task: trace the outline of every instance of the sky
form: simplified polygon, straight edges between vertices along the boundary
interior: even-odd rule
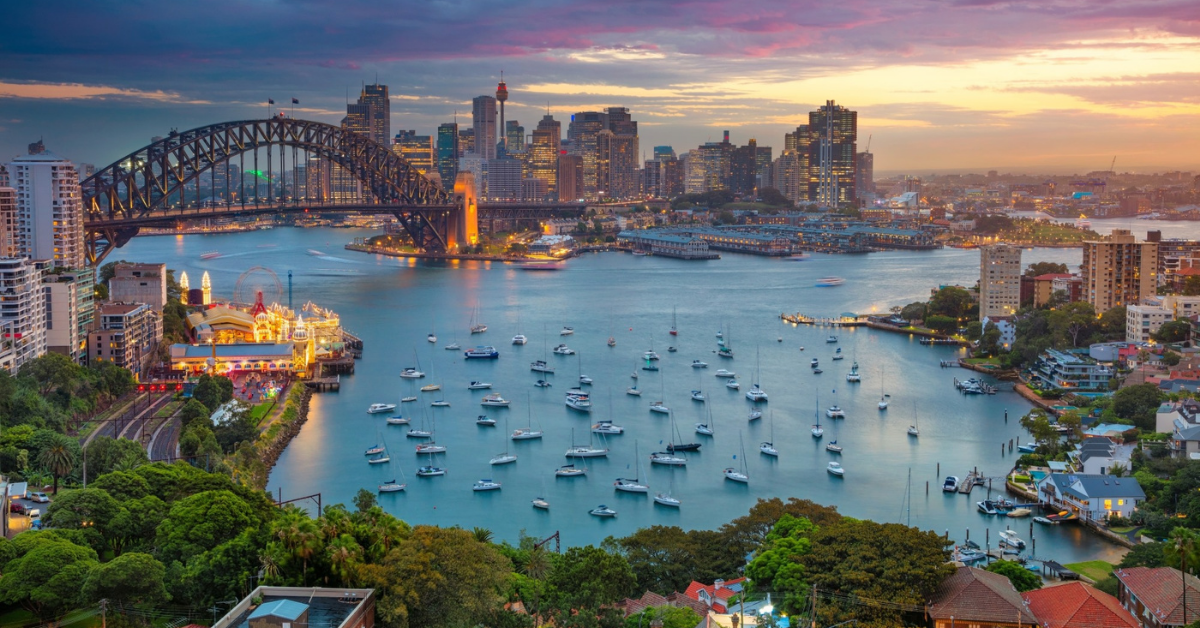
[[[147,144],[150,137],[224,121],[266,117],[268,97],[282,104],[299,99],[294,116],[337,124],[365,81],[390,85],[393,128],[431,134],[458,111],[459,122],[469,124],[471,97],[493,93],[502,71],[508,86],[507,118],[521,121],[529,133],[547,110],[564,124],[574,112],[625,105],[638,122],[642,151],[666,144],[681,152],[729,132],[732,142],[782,147],[783,136],[829,99],[859,112],[859,151],[870,141],[877,172],[925,173],[998,169],[1003,172],[1065,173],[1107,170],[1115,156],[1117,171],[1200,170],[1200,3],[1195,0],[735,0],[434,0],[397,2],[386,0],[68,0],[6,2],[0,22],[0,161],[24,153],[27,144],[42,137],[49,149],[72,160],[104,166]]]

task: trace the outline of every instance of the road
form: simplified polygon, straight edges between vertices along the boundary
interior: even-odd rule
[[[148,396],[139,398],[131,407],[121,414],[106,420],[100,425],[81,444],[85,447],[89,444],[98,436],[106,436],[112,438],[138,436],[136,429],[140,429],[142,425],[139,419],[152,418],[155,412],[171,400],[172,394],[163,394],[151,399],[147,405]]]

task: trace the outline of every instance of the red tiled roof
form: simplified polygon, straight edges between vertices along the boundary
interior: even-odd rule
[[[1135,567],[1115,570],[1114,574],[1123,585],[1157,618],[1160,624],[1183,625],[1182,591],[1181,571],[1168,567],[1153,568]],[[1187,575],[1188,597],[1200,601],[1200,580],[1193,576]]]
[[[952,616],[959,622],[987,622],[1007,624],[1014,623],[1030,624],[1036,621],[1019,594],[1005,576],[972,567],[960,567],[940,585],[929,605],[928,614],[935,619],[947,619]]]
[[[1116,598],[1080,582],[1070,583],[1026,592],[1021,595],[1042,628],[1138,628],[1139,624],[1131,614],[1121,606]]]
[[[1033,277],[1035,281],[1052,281],[1055,279],[1066,278],[1070,278],[1074,276],[1069,273],[1048,273],[1041,275]]]
[[[746,578],[742,577],[722,582],[719,588],[715,585],[707,585],[694,581],[690,584],[685,593],[686,596],[698,601],[700,592],[706,592],[712,600],[714,609],[720,612],[724,612],[724,602],[739,593],[726,587],[730,585],[742,583]]]
[[[626,617],[639,613],[648,608],[655,608],[665,606],[673,606],[690,608],[703,617],[708,611],[708,606],[700,600],[691,598],[684,594],[676,591],[665,597],[650,591],[646,591],[641,598],[637,599],[628,598],[617,604],[617,608],[623,608]]]
[[[1181,268],[1174,273],[1176,275],[1189,276],[1196,275],[1200,275],[1200,268],[1192,267],[1187,267],[1185,268]]]

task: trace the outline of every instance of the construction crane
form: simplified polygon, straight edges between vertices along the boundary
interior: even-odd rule
[[[873,137],[872,133],[868,138],[868,142],[864,151],[864,152],[869,153],[870,151],[870,147],[871,141]]]
[[[1110,175],[1115,175],[1115,162],[1118,156],[1114,156],[1112,161],[1110,165],[1109,171]]]

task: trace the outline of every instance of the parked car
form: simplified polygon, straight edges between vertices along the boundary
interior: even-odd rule
[[[28,494],[28,499],[31,501],[39,503],[46,503],[50,502],[50,498],[43,492],[33,492]]]
[[[24,505],[18,502],[11,502],[9,507],[10,513],[15,514],[25,514],[27,509]]]

